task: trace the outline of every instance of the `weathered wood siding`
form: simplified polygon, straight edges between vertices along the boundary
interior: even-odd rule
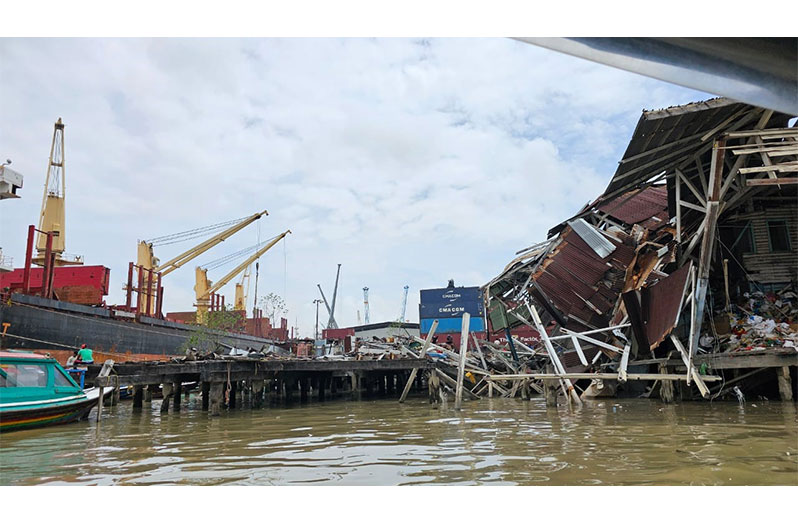
[[[747,272],[751,275],[752,279],[760,283],[785,283],[798,280],[798,207],[794,206],[783,206],[766,209],[751,217],[751,222],[756,252],[743,254],[743,262]],[[791,252],[771,252],[769,240],[768,221],[781,220],[786,221],[790,236],[790,242]]]

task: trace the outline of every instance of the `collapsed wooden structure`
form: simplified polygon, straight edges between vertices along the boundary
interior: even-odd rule
[[[671,402],[674,396],[667,377],[678,371],[686,385],[695,384],[703,398],[715,397],[732,389],[711,390],[706,382],[728,376],[708,376],[726,367],[725,361],[746,354],[773,355],[765,367],[780,363],[777,374],[782,399],[792,399],[798,342],[798,262],[798,129],[787,126],[792,116],[720,98],[656,111],[644,111],[620,164],[603,194],[570,219],[550,229],[548,240],[518,252],[502,273],[484,286],[486,306],[494,331],[524,324],[535,327],[540,336],[539,351],[525,363],[534,377],[558,380],[566,396],[577,402],[571,381],[593,379],[582,396],[613,392],[616,384],[630,380],[630,368],[653,368],[661,374],[660,396]],[[752,344],[745,336],[748,331],[763,335]],[[754,368],[765,359],[743,358]],[[497,382],[521,378],[494,376]],[[745,379],[731,376],[741,387]],[[754,302],[766,304],[753,311]]]

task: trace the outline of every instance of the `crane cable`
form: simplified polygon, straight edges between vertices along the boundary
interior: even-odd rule
[[[262,248],[269,242],[277,238],[279,234],[269,239],[263,241],[251,246],[232,253],[207,263],[201,267],[202,269],[211,270],[218,268],[246,255],[254,252]]]
[[[150,239],[144,241],[155,246],[169,245],[197,238],[208,235],[216,231],[239,223],[250,217],[245,217],[232,220],[177,233],[167,235]]]

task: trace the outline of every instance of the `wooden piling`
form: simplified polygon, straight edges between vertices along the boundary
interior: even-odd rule
[[[789,368],[787,365],[776,369],[780,396],[782,401],[793,401],[792,385]]]
[[[223,400],[224,382],[213,382],[210,386],[209,394],[210,398],[210,410],[212,416],[219,416],[221,412],[221,405]]]
[[[663,403],[668,404],[673,403],[674,399],[674,385],[673,381],[669,380],[659,380],[660,386],[660,397]],[[658,364],[660,374],[667,374],[668,372],[666,362],[662,362]]]
[[[173,393],[173,384],[169,383],[164,383],[161,385],[163,393],[163,398],[160,409],[160,413],[168,413],[169,403]]]
[[[437,372],[435,370],[431,371],[428,371],[428,384],[429,404],[437,404],[440,400],[439,390],[440,388],[440,379]]]
[[[264,380],[253,380],[251,385],[252,389],[252,405],[255,407],[261,407],[263,402]]]
[[[144,387],[140,385],[134,386],[133,399],[133,404],[132,406],[133,410],[141,410],[143,407]]]
[[[324,376],[320,376],[318,382],[319,380],[318,395],[318,401],[325,401],[326,397],[326,391],[328,378]]]
[[[457,379],[456,388],[455,409],[460,411],[462,404],[462,399],[463,383],[467,353],[468,337],[470,318],[470,314],[466,311],[462,317],[461,338]]]
[[[173,386],[174,390],[173,406],[175,412],[179,412],[181,408],[181,400],[183,391],[182,390],[182,382],[176,381]]]
[[[236,399],[236,395],[238,391],[237,381],[230,381],[230,387],[228,401],[228,409],[231,410],[235,409],[237,404]]]
[[[305,377],[300,377],[298,380],[300,395],[300,402],[308,402],[308,394],[310,386],[310,380]]]
[[[201,411],[208,411],[209,407],[210,399],[210,388],[211,386],[209,382],[201,382]]]
[[[543,380],[544,390],[544,394],[546,402],[546,407],[557,407],[557,382],[552,380]],[[553,365],[549,364],[546,367],[546,373],[554,373],[554,369]]]
[[[153,389],[159,385],[147,385],[144,391],[144,396],[143,401],[146,403],[152,403]]]

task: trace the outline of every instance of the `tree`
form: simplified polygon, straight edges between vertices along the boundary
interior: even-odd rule
[[[212,311],[207,314],[207,320],[205,324],[196,325],[192,333],[180,347],[184,350],[191,348],[196,348],[202,354],[215,351],[224,337],[226,333],[233,331],[240,321],[241,317],[240,313],[236,311],[229,305],[225,305],[224,310]]]
[[[283,298],[275,293],[270,293],[265,296],[261,297],[259,301],[266,317],[270,317],[271,324],[274,328],[276,319],[275,317],[278,313],[284,315],[288,313],[288,309]]]

